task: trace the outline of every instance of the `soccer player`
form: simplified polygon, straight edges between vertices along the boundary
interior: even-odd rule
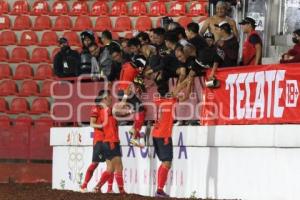
[[[95,188],[95,192],[101,192],[101,188],[106,182],[110,180],[115,171],[115,178],[118,185],[119,191],[122,194],[126,194],[124,189],[123,172],[122,174],[123,168],[121,154],[120,140],[119,140],[117,120],[115,118],[113,114],[112,107],[112,96],[109,90],[101,90],[98,95],[97,100],[101,107],[98,112],[99,124],[98,126],[101,126],[104,136],[102,145],[103,149],[103,153],[106,160],[106,164],[107,166],[106,171],[102,173],[100,180],[97,184]],[[116,110],[115,113],[117,115],[122,115],[125,111],[120,111]],[[126,115],[130,113],[125,113]]]
[[[95,170],[99,164],[99,162],[105,162],[105,158],[103,152],[103,145],[104,135],[103,128],[101,124],[101,119],[100,115],[102,111],[102,106],[100,105],[99,98],[96,98],[95,102],[96,104],[93,108],[92,106],[90,121],[90,126],[94,128],[93,149],[93,153],[92,162],[88,168],[86,172],[85,178],[83,183],[81,186],[81,192],[87,192],[87,186],[89,182],[92,177]],[[114,176],[112,173],[108,181],[108,188],[107,193],[112,193],[112,187]],[[101,96],[101,91],[97,96]]]
[[[168,196],[163,189],[165,185],[168,175],[169,170],[170,170],[173,158],[173,150],[172,135],[172,131],[174,119],[174,114],[173,109],[178,100],[182,100],[176,95],[184,88],[177,87],[171,92],[167,92],[170,90],[166,84],[161,84],[163,85],[158,85],[158,91],[160,95],[159,99],[155,99],[155,103],[159,109],[159,119],[156,121],[152,130],[153,143],[155,151],[160,161],[162,162],[159,168],[157,173],[158,181],[157,180],[158,185],[157,190],[155,196],[158,197],[168,197]]]

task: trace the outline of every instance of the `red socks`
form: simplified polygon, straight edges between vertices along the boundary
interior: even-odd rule
[[[100,180],[97,184],[97,188],[98,187],[101,189],[102,186],[108,181],[112,174],[113,173],[111,173],[107,171],[106,171],[102,173]]]
[[[167,180],[169,169],[170,168],[168,168],[162,164],[161,164],[158,170],[158,190],[163,190],[164,187]]]
[[[140,137],[140,134],[139,133],[143,125],[145,117],[145,111],[140,112],[136,113],[135,113],[134,117],[134,121],[133,128],[135,129],[136,133],[136,137]]]
[[[85,178],[84,182],[81,187],[84,188],[86,188],[88,183],[93,175],[94,170],[97,168],[98,164],[99,163],[91,163],[86,172]]]
[[[114,173],[111,173],[111,175],[108,180],[108,184],[107,193],[113,192],[112,191],[112,189],[114,177]]]
[[[124,185],[123,176],[122,172],[116,172],[115,175],[116,181],[118,185],[119,191],[120,193],[124,193]]]

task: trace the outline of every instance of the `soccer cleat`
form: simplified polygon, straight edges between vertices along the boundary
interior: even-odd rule
[[[95,186],[93,190],[94,193],[103,193],[101,191],[101,187],[97,186]]]
[[[87,193],[88,191],[86,186],[82,185],[80,187],[80,192],[83,193]]]
[[[162,198],[169,198],[169,195],[167,194],[162,190],[157,190],[156,194],[155,192],[155,197]]]
[[[114,191],[112,190],[107,190],[107,194],[114,194]]]

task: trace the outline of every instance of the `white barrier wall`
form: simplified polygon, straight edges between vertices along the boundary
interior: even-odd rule
[[[174,158],[172,169],[167,182],[166,191],[173,197],[189,197],[193,195],[199,198],[208,198],[231,199],[235,198],[251,200],[295,200],[300,198],[300,192],[298,188],[300,177],[300,144],[299,125],[262,125],[246,126],[215,126],[205,127],[193,126],[185,127],[181,126],[173,128]],[[80,183],[82,183],[87,168],[91,162],[92,154],[92,135],[93,129],[89,127],[83,128],[51,128],[51,144],[53,148],[53,178],[52,187],[56,189],[65,189],[78,191]],[[160,163],[154,155],[153,147],[142,149],[128,146],[128,131],[130,127],[122,126],[120,130],[123,158],[125,188],[127,192],[149,196],[153,196],[156,188],[156,170]],[[100,164],[94,174],[88,186],[89,191],[95,186],[105,168],[105,164]],[[113,190],[118,191],[115,182]],[[102,191],[107,191],[105,186]]]

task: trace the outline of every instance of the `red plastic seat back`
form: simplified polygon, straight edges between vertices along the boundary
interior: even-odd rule
[[[74,2],[72,6],[72,8],[70,14],[70,15],[74,16],[87,15],[89,13],[88,6],[87,2],[83,1],[76,1],[78,2]]]
[[[47,2],[48,1],[42,0],[36,0],[33,5],[32,8],[31,15],[48,15],[49,13],[49,6]]]
[[[69,10],[67,2],[65,1],[57,0],[59,1],[56,1],[53,3],[51,15],[57,16],[60,15],[65,15],[69,13]]]
[[[37,34],[33,31],[24,31],[21,35],[20,43],[19,44],[20,46],[24,46],[37,45],[38,43],[38,39]]]
[[[12,74],[12,70],[8,64],[0,64],[0,79],[11,78]]]
[[[81,41],[80,43],[79,37],[76,32],[70,31],[69,32],[65,32],[63,35],[63,37],[65,37],[67,39],[70,46],[81,46]]]
[[[52,30],[57,31],[61,31],[68,30],[72,29],[72,22],[70,17],[68,16],[58,16],[56,19],[55,24],[52,29]]]
[[[14,2],[12,10],[10,13],[12,15],[17,15],[28,14],[29,12],[29,6],[27,1],[25,0],[18,0]]]
[[[52,87],[53,81],[49,80],[47,80],[43,82],[41,90],[39,96],[45,97],[49,97],[53,94],[51,94],[51,89],[53,86]]]
[[[0,16],[0,30],[9,29],[10,29],[10,23],[11,25],[10,20],[8,16],[2,16],[4,15]]]
[[[51,20],[49,16],[38,16],[35,21],[33,28],[33,30],[40,31],[50,29],[52,28],[52,24]]]
[[[52,46],[57,45],[58,37],[56,33],[57,32],[51,31],[46,31],[48,32],[44,32],[42,36],[41,41],[39,44],[39,46]]]
[[[27,64],[19,64],[16,69],[15,74],[13,78],[16,80],[31,79],[33,78],[33,70],[31,66]]]
[[[88,29],[92,29],[93,27],[92,22],[89,16],[78,16],[76,20],[75,19],[75,23],[74,26],[72,30],[79,31],[83,31]]]
[[[36,63],[45,62],[50,63],[50,59],[49,54],[46,48],[38,48],[40,47],[36,48],[32,51],[32,56],[29,62],[32,63]]]
[[[113,16],[128,15],[128,10],[126,2],[117,1],[113,3],[111,10],[111,15]]]
[[[50,106],[48,100],[45,98],[37,98],[33,101],[32,105],[31,110],[31,112],[29,113],[34,114],[49,113],[50,109]]]
[[[29,110],[29,105],[26,99],[24,98],[14,98],[11,103],[11,105],[9,113],[14,114],[23,113],[27,113]]]
[[[19,92],[19,96],[34,96],[38,94],[39,93],[39,89],[37,84],[36,81],[32,80],[26,80],[22,83],[21,88]]]
[[[182,27],[187,28],[187,25],[192,22],[192,18],[184,16],[180,18],[179,17],[178,22]]]
[[[153,2],[150,7],[150,10],[149,15],[152,16],[161,16],[166,15],[167,11],[167,10],[166,6],[164,2],[156,1],[158,2]]]
[[[10,126],[10,122],[11,122],[10,118],[6,115],[0,115],[0,130],[5,128],[9,128]],[[4,135],[1,135],[1,140],[3,140],[2,136]]]
[[[139,17],[136,22],[136,26],[135,29],[141,32],[142,31],[147,31],[151,29],[152,27],[152,21],[149,17],[145,16],[141,16],[143,17]]]
[[[5,0],[0,0],[0,14],[7,14],[9,11],[9,5],[7,1]]]
[[[90,13],[90,16],[95,16],[108,15],[109,13],[109,8],[106,2],[101,1],[97,1],[92,5],[92,9]]]
[[[9,55],[7,50],[5,49],[7,48],[0,47],[0,61],[2,61],[7,62],[9,59]]]
[[[17,117],[14,121],[14,126],[25,127],[30,127],[32,125],[33,121],[31,117],[27,116],[21,116]]]
[[[22,62],[28,62],[29,58],[29,54],[26,48],[22,47],[17,47],[13,49],[11,54],[11,58],[10,58],[9,62],[17,63]]]
[[[126,16],[122,16],[120,17],[119,17],[116,19],[114,31],[120,31],[118,32],[128,31],[132,29],[131,22],[130,18]]]
[[[203,15],[207,15],[207,10],[208,2],[202,1],[203,2],[199,1],[195,1],[197,2],[192,2],[189,10],[191,11],[187,14],[190,16],[196,16]]]
[[[171,5],[170,9],[169,16],[174,16],[185,15],[186,13],[186,7],[184,2],[180,2],[176,1],[178,2],[173,2]]]
[[[95,26],[94,31],[99,31],[101,32],[105,30],[112,30],[112,25],[110,17],[102,16],[104,17],[99,17],[96,19],[96,23]]]
[[[12,30],[27,30],[31,29],[32,23],[30,18],[28,17],[30,16],[23,15],[19,15],[21,16],[17,16],[15,19],[14,24],[12,28]]]
[[[16,45],[17,43],[17,38],[15,32],[11,31],[2,31],[0,34],[0,45],[3,46],[12,45]]]
[[[35,80],[37,80],[52,79],[53,77],[53,71],[51,66],[47,64],[42,64],[38,66],[36,73],[34,77]]]
[[[147,8],[145,3],[140,1],[135,1],[137,2],[133,2],[131,8],[130,15],[133,16],[137,16],[146,15],[147,13]]]
[[[0,112],[4,112],[3,113],[7,111],[9,109],[7,101],[3,98],[0,98]],[[1,118],[0,120],[1,122]]]

